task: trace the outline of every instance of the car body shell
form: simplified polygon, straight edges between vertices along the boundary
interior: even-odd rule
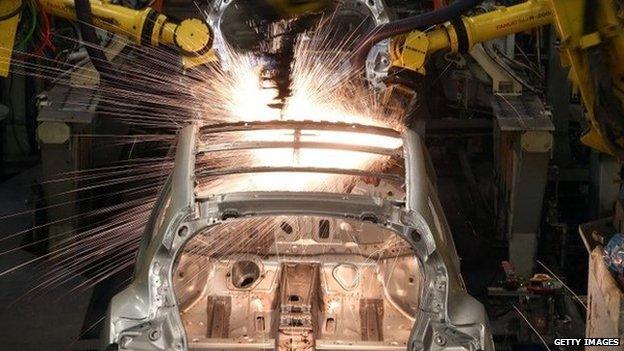
[[[484,307],[467,293],[460,272],[459,261],[448,226],[439,205],[433,172],[421,137],[412,130],[402,131],[406,196],[404,202],[359,195],[307,192],[244,192],[198,197],[194,194],[195,158],[199,148],[197,139],[200,129],[194,124],[180,130],[177,141],[174,168],[155,206],[138,255],[134,278],[130,285],[112,299],[106,320],[104,339],[105,345],[116,344],[122,350],[186,350],[188,345],[173,287],[173,276],[176,260],[185,244],[195,233],[220,224],[232,217],[295,215],[310,215],[367,220],[396,233],[409,243],[422,264],[424,279],[422,296],[408,345],[409,350],[494,350]]]

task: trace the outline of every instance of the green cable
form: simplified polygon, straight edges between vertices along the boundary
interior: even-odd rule
[[[25,45],[31,40],[34,32],[37,26],[37,16],[35,7],[33,1],[28,1],[29,7],[31,14],[31,24],[30,28],[25,37],[24,36],[16,46],[18,50],[23,51],[25,49]]]

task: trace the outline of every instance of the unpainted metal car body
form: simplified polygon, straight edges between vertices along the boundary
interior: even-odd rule
[[[211,129],[218,133],[253,128],[286,128],[296,130],[327,130],[394,135],[402,140],[402,146],[396,150],[402,163],[395,166],[395,172],[340,169],[292,169],[240,168],[221,171],[196,169],[197,160],[210,149],[202,141],[209,128],[192,125],[185,127],[178,135],[174,168],[154,209],[137,259],[135,277],[129,286],[112,299],[106,321],[105,344],[128,350],[494,350],[483,305],[467,294],[460,274],[459,260],[436,193],[435,178],[421,137],[413,131],[396,132],[388,129],[336,123],[274,121],[267,123],[228,125]],[[306,191],[250,191],[207,193],[199,190],[202,176],[221,176],[234,173],[272,172],[336,173],[356,180],[344,192]],[[370,147],[328,143],[300,144],[296,147],[356,148],[359,152],[382,153],[386,151]],[[246,147],[262,147],[257,142]]]

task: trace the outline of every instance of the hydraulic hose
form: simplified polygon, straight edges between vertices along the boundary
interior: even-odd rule
[[[354,67],[358,68],[364,66],[368,53],[375,44],[385,39],[418,29],[423,30],[434,25],[461,18],[460,16],[483,1],[484,0],[457,0],[450,5],[442,9],[402,19],[379,26],[366,36],[355,51],[351,62]]]
[[[86,42],[85,48],[94,67],[99,74],[101,81],[114,81],[115,74],[114,69],[102,50],[99,46],[99,42],[96,31],[93,25],[93,13],[92,15],[90,0],[75,0],[75,6],[76,18],[79,23],[80,34],[84,42]]]

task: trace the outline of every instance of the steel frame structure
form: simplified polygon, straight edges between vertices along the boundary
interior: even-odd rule
[[[434,211],[431,204],[432,196],[437,199],[435,183],[430,177],[423,141],[414,131],[406,130],[401,133],[406,174],[405,181],[406,197],[404,202],[359,195],[310,192],[244,192],[205,196],[196,196],[194,187],[196,154],[204,152],[200,140],[203,131],[196,125],[189,125],[179,132],[174,168],[154,209],[137,260],[134,280],[126,289],[114,297],[110,305],[105,327],[104,341],[107,345],[117,344],[120,350],[188,350],[188,343],[180,316],[171,278],[178,258],[186,242],[197,233],[221,224],[230,219],[260,216],[299,215],[313,215],[369,221],[394,232],[410,244],[422,265],[425,281],[421,301],[408,344],[408,350],[494,350],[484,307],[466,292],[459,270],[459,260],[444,216]],[[343,124],[295,122],[300,127],[327,129],[345,128]],[[363,132],[358,126],[349,126],[349,131]],[[274,122],[273,128],[279,127],[280,122]],[[156,218],[163,225],[155,225]],[[392,131],[380,129],[380,133]]]

